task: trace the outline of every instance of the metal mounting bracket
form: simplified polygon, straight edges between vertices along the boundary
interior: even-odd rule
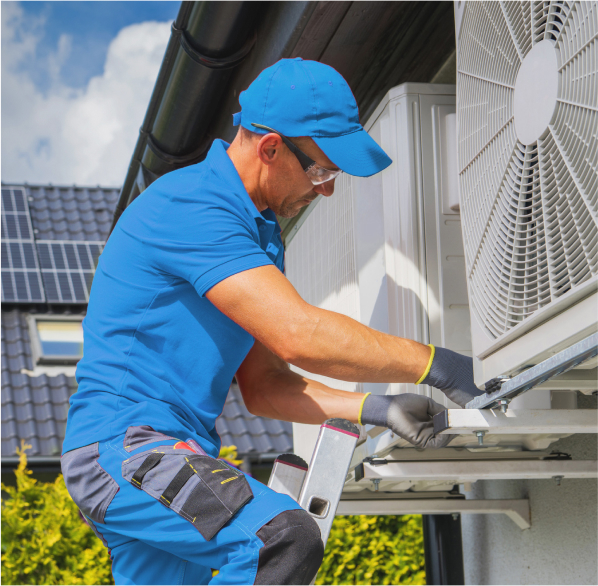
[[[507,515],[521,530],[531,528],[531,521],[529,499],[504,499],[478,500],[472,499],[468,500],[461,498],[452,498],[450,499],[412,499],[340,500],[336,515],[394,515],[417,514],[496,514],[501,513]]]
[[[517,410],[509,409],[505,412],[492,409],[448,409],[434,416],[434,434],[470,434],[481,430],[488,434],[539,434],[543,433],[552,434],[598,433],[598,414],[595,409],[563,410],[550,409],[538,410]]]
[[[558,375],[562,374],[584,362],[598,355],[598,333],[594,333],[583,340],[562,351],[521,373],[511,378],[499,377],[487,383],[486,388],[491,391],[476,397],[465,405],[466,409],[481,409],[495,406],[500,399],[511,399]]]
[[[565,479],[576,478],[598,478],[598,464],[596,460],[567,460],[563,459],[543,460],[481,460],[421,461],[387,461],[379,458],[375,463],[364,462],[355,468],[354,475],[355,481],[379,479],[383,481],[397,482],[402,481],[444,481],[454,484],[461,484],[483,480],[530,479],[552,479],[559,476]]]

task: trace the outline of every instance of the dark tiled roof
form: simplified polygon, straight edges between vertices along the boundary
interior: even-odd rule
[[[45,240],[106,241],[120,191],[116,189],[101,188],[38,186],[27,186],[31,216],[36,240]]]
[[[18,309],[7,312],[2,311],[1,322],[2,362],[1,377],[2,386],[1,391],[1,452],[2,456],[14,456],[22,439],[32,446],[28,453],[32,456],[60,456],[66,423],[69,397],[76,389],[75,379],[64,375],[31,377],[20,372],[24,368],[32,371],[31,349],[25,314]]]

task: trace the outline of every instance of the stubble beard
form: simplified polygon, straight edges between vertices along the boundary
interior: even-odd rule
[[[307,207],[304,205],[298,205],[299,202],[305,199],[313,199],[309,197],[304,197],[289,203],[285,202],[287,201],[282,202],[281,206],[277,213],[280,217],[287,218],[292,218],[298,215],[302,208]]]

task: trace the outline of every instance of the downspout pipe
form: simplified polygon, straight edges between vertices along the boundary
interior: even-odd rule
[[[263,2],[206,2],[182,2],[178,15],[172,26],[172,32],[132,157],[115,212],[111,232],[126,207],[156,178],[170,171],[202,160],[208,147],[207,131],[232,72],[241,64],[256,42],[256,21],[265,9]]]
[[[464,570],[462,546],[461,521],[461,516],[457,514],[453,515],[441,514],[439,515],[422,515],[424,540],[426,584],[431,585],[459,585],[464,584]]]

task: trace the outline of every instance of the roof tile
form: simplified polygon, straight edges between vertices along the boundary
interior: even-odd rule
[[[2,407],[12,401],[12,390],[10,386],[10,378],[8,373],[3,371],[2,376],[1,401]]]
[[[7,402],[2,404],[1,415],[2,424],[16,419],[15,411],[14,406],[11,402]]]

